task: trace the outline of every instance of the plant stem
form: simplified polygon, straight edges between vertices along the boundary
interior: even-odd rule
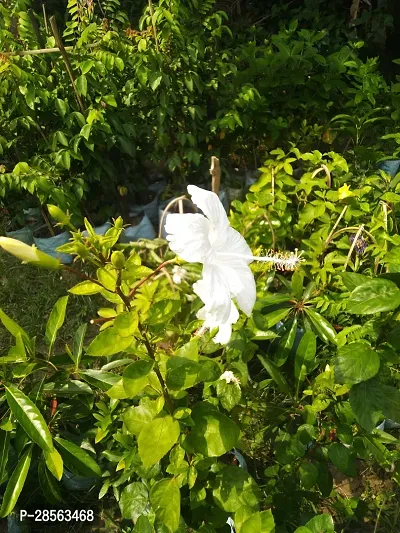
[[[354,249],[357,243],[358,239],[361,234],[365,225],[361,224],[356,234],[346,259],[343,270],[346,271],[348,264]]]
[[[346,205],[343,209],[338,218],[332,229],[325,242],[325,249],[329,244],[331,239],[336,229],[348,208],[348,205]]]
[[[172,400],[170,396],[165,382],[158,367],[153,348],[150,343],[145,330],[143,326],[139,322],[139,330],[143,338],[143,341],[146,347],[147,352],[150,357],[155,363],[154,369],[162,388],[165,401],[171,414],[172,414],[174,410],[174,406]]]
[[[141,286],[152,277],[159,271],[163,269],[166,265],[172,263],[176,261],[175,257],[174,259],[169,260],[165,261],[156,268],[153,272],[143,279],[133,287],[128,296],[130,300],[138,288]]]

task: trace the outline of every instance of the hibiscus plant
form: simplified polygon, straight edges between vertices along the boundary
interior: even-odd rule
[[[46,347],[38,346],[17,323],[1,311],[0,320],[16,340],[2,366],[1,478],[6,487],[0,514],[3,518],[24,505],[25,510],[35,503],[31,494],[37,475],[48,506],[102,507],[109,529],[142,532],[257,533],[335,531],[332,517],[340,511],[347,521],[358,519],[361,506],[346,504],[333,483],[338,472],[355,478],[359,461],[375,461],[399,482],[398,440],[386,429],[400,420],[400,394],[396,386],[398,310],[400,299],[396,269],[380,267],[395,264],[395,249],[376,255],[373,242],[359,254],[354,246],[341,276],[330,269],[325,250],[319,272],[313,246],[342,230],[357,194],[371,194],[370,221],[379,220],[381,206],[372,189],[344,198],[345,204],[325,198],[330,193],[339,195],[345,162],[331,155],[303,158],[326,173],[314,183],[314,169],[308,169],[298,183],[290,176],[295,160],[286,155],[267,163],[244,203],[236,203],[230,221],[216,194],[190,185],[188,191],[199,213],[167,216],[167,240],[117,244],[125,225],[119,217],[102,237],[85,221],[87,235],[73,228],[70,242],[58,250],[75,256],[72,267],[14,240],[0,237],[0,246],[23,261],[78,276],[79,282],[54,307],[46,324]],[[72,346],[58,346],[57,335],[68,311],[68,297],[103,298],[97,317],[79,327]],[[292,237],[302,251],[265,252],[273,238],[275,248],[284,243],[289,230],[279,232],[276,219],[294,228]],[[339,216],[347,208],[336,226],[334,216],[325,221],[318,199]],[[256,243],[251,232],[247,243],[242,235],[257,224],[263,228]],[[378,242],[383,231],[370,226],[363,235]],[[60,224],[71,227],[68,215],[51,210]],[[307,225],[318,218],[316,236],[307,234]],[[353,241],[357,243],[362,234],[357,227]],[[387,226],[386,241],[395,240]],[[327,184],[327,175],[340,181]],[[304,203],[304,195],[318,198]]]

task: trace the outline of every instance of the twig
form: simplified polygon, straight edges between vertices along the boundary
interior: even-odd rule
[[[343,270],[346,271],[348,264],[354,249],[357,243],[359,237],[363,230],[364,226],[362,223],[358,229],[358,230],[352,243],[348,254],[345,262]]]
[[[169,410],[172,415],[174,408],[173,403],[168,391],[166,384],[162,376],[157,364],[154,351],[149,341],[145,330],[143,326],[139,323],[139,330],[143,338],[144,343],[149,356],[155,362],[154,369],[163,390],[163,395]]]
[[[267,221],[268,225],[269,225],[272,237],[272,249],[275,249],[276,241],[274,230],[271,222],[267,213],[264,213],[264,217]]]
[[[54,15],[50,18],[50,22],[55,40],[57,45],[63,58],[67,71],[69,75],[74,92],[80,109],[83,115],[85,112],[85,107],[81,98],[77,90],[71,64],[62,41],[59,33]]]
[[[218,158],[214,156],[212,156],[211,161],[210,173],[212,177],[212,183],[211,188],[212,192],[213,192],[218,195],[220,190],[220,182],[221,174],[220,163]]]
[[[321,164],[321,167],[320,167],[314,171],[311,177],[312,180],[316,175],[322,171],[326,171],[325,172],[327,178],[327,182],[328,188],[331,188],[331,174],[328,168],[325,164]]]
[[[164,223],[165,218],[168,213],[168,210],[176,203],[184,199],[188,200],[187,199],[185,195],[183,195],[170,201],[164,210],[160,221],[158,238],[161,238],[162,235],[162,231]]]
[[[271,169],[271,187],[272,201],[272,205],[274,205],[275,201],[275,172],[273,166]]]
[[[148,0],[149,7],[151,18],[152,28],[155,41],[156,50],[159,51],[158,41],[157,32],[155,25],[153,21],[153,17],[154,13],[153,7],[152,0]]]
[[[61,50],[58,46],[53,48],[47,48],[27,50],[8,52],[1,52],[1,55],[7,57],[17,56],[40,55],[50,53],[61,53]],[[75,46],[65,46],[62,48],[66,51],[73,51]],[[98,46],[98,43],[91,43],[86,45],[86,47],[90,48]]]
[[[47,16],[45,4],[43,1],[42,3],[43,17],[44,19],[46,35],[50,34],[49,33],[47,18]]]
[[[147,281],[152,277],[159,271],[163,269],[166,265],[176,261],[175,257],[174,259],[169,260],[165,261],[160,265],[151,273],[146,277],[144,278],[138,283],[134,286],[128,295],[128,297],[130,300],[136,291],[138,289]]]
[[[42,215],[49,230],[50,233],[54,238],[55,234],[54,230],[50,223],[48,218],[42,206],[41,209]]]
[[[325,242],[325,248],[329,245],[331,238],[344,215],[345,215],[346,210],[348,209],[348,205],[346,205],[343,209],[338,218],[332,229]]]

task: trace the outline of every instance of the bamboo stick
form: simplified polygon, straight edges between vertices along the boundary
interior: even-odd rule
[[[55,47],[53,48],[46,48],[34,50],[29,50],[9,52],[0,52],[1,56],[9,57],[14,56],[19,56],[38,55],[50,53],[57,53],[55,52],[61,53],[60,47]],[[66,51],[72,51],[74,48],[74,46],[65,46],[62,48]],[[85,46],[89,48],[97,47],[99,43],[91,43]]]
[[[77,90],[71,64],[68,57],[57,27],[56,21],[54,15],[50,19],[51,28],[57,45],[63,58],[67,71],[71,80],[72,85],[79,107],[83,115],[85,112],[85,107],[81,98]]]

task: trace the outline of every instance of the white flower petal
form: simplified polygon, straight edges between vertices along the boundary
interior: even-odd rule
[[[213,339],[214,342],[217,343],[224,345],[228,344],[232,334],[232,325],[228,323],[226,324],[220,325],[219,330],[217,334]]]
[[[230,225],[227,215],[217,195],[213,192],[202,189],[193,185],[188,185],[187,189],[191,197],[194,204],[198,206],[212,224],[217,232],[223,235],[223,233]]]
[[[203,277],[202,292],[204,296],[202,299],[208,310],[212,310],[212,312],[218,322],[223,323],[227,321],[230,315],[231,309],[231,296],[229,286],[224,276],[222,269],[215,265],[205,263],[203,270]]]
[[[242,282],[242,290],[235,295],[236,300],[239,307],[247,316],[250,316],[256,301],[256,285],[253,272],[251,270],[248,266],[244,266],[240,267],[236,267],[235,271],[236,271]]]
[[[235,257],[236,256],[229,257],[229,254],[241,254],[248,257],[252,255],[252,251],[243,237],[239,232],[231,227],[229,227],[225,233],[225,240],[220,248],[216,249],[217,255],[217,261],[232,265],[244,262],[248,264],[252,262],[252,259],[246,259]],[[223,253],[225,255],[219,255]]]
[[[213,253],[208,236],[211,229],[209,221],[203,215],[197,214],[169,214],[166,218],[166,222],[165,229],[171,250],[184,260],[190,262],[205,262],[210,260]]]

